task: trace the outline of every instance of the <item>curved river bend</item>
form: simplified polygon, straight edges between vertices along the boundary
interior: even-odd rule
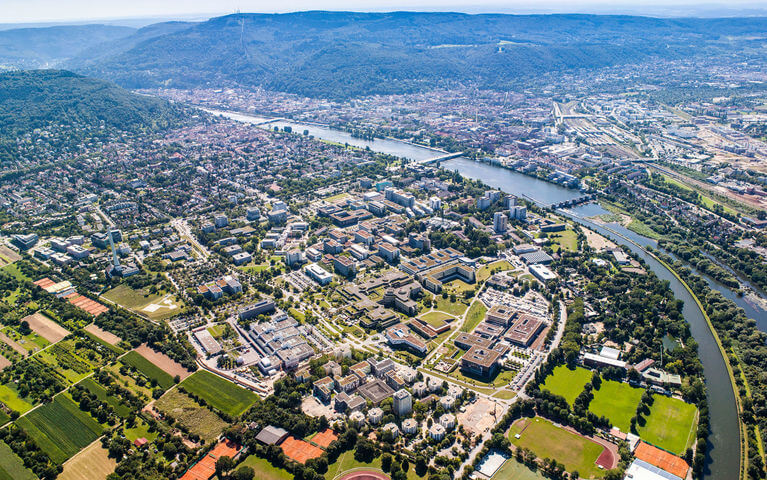
[[[644,260],[658,277],[668,281],[675,297],[684,302],[683,313],[693,336],[699,345],[699,354],[703,365],[710,413],[710,434],[708,440],[709,445],[704,478],[714,480],[736,479],[739,471],[740,450],[739,423],[733,390],[724,359],[703,315],[694,299],[681,282],[663,265],[645,251],[642,247],[658,245],[652,240],[637,234],[618,224],[599,225],[586,218],[607,212],[598,205],[586,204],[564,213],[571,219],[625,246]],[[460,157],[442,162],[442,167],[451,171],[457,171],[464,177],[481,180],[490,186],[512,194],[525,197],[539,204],[547,205],[573,199],[582,195],[579,191],[569,189],[504,168]],[[297,133],[307,130],[310,135],[320,139],[366,148],[381,153],[417,160],[431,159],[441,155],[440,151],[391,139],[378,139],[371,141],[352,137],[349,133],[323,126],[280,120],[274,121],[260,117],[232,112],[210,111],[231,119],[254,124],[266,129],[289,126]],[[751,318],[758,316],[757,320],[763,330],[767,327],[767,312],[737,296],[730,290],[705,275],[701,275],[714,288],[743,308]]]

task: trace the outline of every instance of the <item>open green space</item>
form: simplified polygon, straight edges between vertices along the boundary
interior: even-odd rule
[[[293,475],[285,469],[275,467],[267,460],[251,454],[234,469],[237,470],[242,467],[245,466],[252,468],[255,474],[254,478],[261,480],[289,480],[293,479]]]
[[[494,378],[485,379],[467,375],[460,371],[460,367],[455,368],[449,375],[454,378],[466,383],[483,387],[502,387],[510,384],[517,372],[513,370],[500,369]]]
[[[16,421],[17,425],[30,435],[38,446],[56,463],[62,463],[99,437],[102,432],[102,426],[87,413],[82,411],[70,398],[63,394],[55,397],[52,402],[36,409]]]
[[[512,457],[508,459],[492,478],[499,480],[546,480],[546,478],[538,471],[529,470],[529,468]]]
[[[23,273],[19,268],[17,262],[12,264],[6,265],[1,268],[0,269],[1,270],[13,276],[18,280],[23,281],[31,281],[32,279]]]
[[[192,433],[198,435],[207,442],[213,441],[229,425],[224,421],[215,413],[209,409],[199,404],[188,395],[176,389],[171,389],[154,403],[155,407],[166,415],[178,421]]]
[[[96,396],[99,400],[108,404],[121,417],[126,418],[130,415],[131,411],[130,407],[121,403],[119,399],[108,394],[106,389],[91,377],[83,379],[79,384],[87,389],[92,394]]]
[[[305,314],[296,309],[292,307],[291,306],[288,310],[289,315],[290,315],[300,323],[303,323],[305,320]]]
[[[496,271],[503,271],[510,270],[514,267],[506,260],[500,260],[482,266],[477,270],[476,274],[476,278],[477,282],[481,282],[486,280]]]
[[[558,250],[566,250],[572,252],[577,251],[577,235],[575,231],[569,229],[559,232],[550,233],[549,238],[553,244],[558,246]]]
[[[462,296],[465,291],[474,291],[476,288],[476,284],[470,284],[460,279],[454,279],[444,285],[445,289],[448,291],[456,294]]]
[[[37,478],[32,472],[25,468],[21,459],[12,451],[8,445],[1,441],[0,442],[0,480],[36,480]]]
[[[382,471],[381,466],[381,456],[374,458],[371,462],[365,463],[359,461],[354,458],[354,450],[350,450],[339,456],[336,462],[328,465],[328,470],[325,476],[325,480],[331,480],[336,478],[344,473],[354,469],[365,469]],[[414,462],[410,462],[410,465],[407,474],[407,480],[418,480],[421,478],[415,473]]]
[[[466,332],[471,332],[484,319],[487,312],[487,308],[482,301],[476,300],[472,304],[466,315],[464,323],[461,328],[461,331]]]
[[[155,381],[161,388],[166,389],[174,385],[174,379],[166,372],[135,351],[130,351],[121,358],[121,362],[135,368],[150,381]]]
[[[199,370],[187,378],[181,384],[186,390],[203,399],[207,404],[220,411],[232,416],[237,417],[243,413],[257,401],[257,394],[240,387],[231,382],[209,372],[204,370]]]
[[[695,439],[695,428],[697,413],[696,406],[674,398],[658,395],[653,395],[654,400],[645,426],[636,426],[640,437],[647,442],[681,456]]]
[[[610,420],[611,424],[617,427],[623,432],[629,432],[631,419],[636,413],[636,409],[639,404],[644,391],[639,388],[635,388],[626,383],[618,382],[610,380],[603,380],[599,390],[593,390],[594,397],[590,403],[589,408],[590,411],[600,417],[604,416]]]
[[[164,303],[162,300],[169,296],[162,294],[151,294],[144,289],[136,290],[125,284],[121,284],[102,294],[102,297],[123,307],[154,320],[161,320],[169,318],[181,312],[183,305],[178,303],[170,296],[170,304]],[[153,311],[147,308],[151,305],[159,306]]]
[[[8,385],[0,385],[0,401],[10,409],[22,414],[30,410],[34,406],[20,397],[15,387]]]
[[[592,372],[580,367],[576,367],[573,371],[563,365],[554,368],[553,373],[547,377],[544,383],[541,387],[541,390],[547,390],[553,394],[564,397],[571,407],[574,401],[583,390],[586,383],[590,381],[592,377]]]
[[[446,323],[453,320],[453,317],[442,312],[433,311],[424,314],[418,317],[432,327],[438,328],[442,326]]]
[[[141,417],[137,417],[135,425],[131,428],[125,428],[124,431],[125,436],[129,441],[133,442],[139,438],[145,438],[151,442],[155,440],[159,435],[159,431],[149,432],[149,426]]]
[[[550,421],[539,417],[528,419],[521,419],[514,423],[509,432],[510,442],[516,446],[530,449],[540,458],[552,458],[565,465],[566,470],[570,472],[578,470],[581,478],[601,477],[603,472],[595,463],[603,450],[602,446],[590,440],[553,425]],[[519,439],[515,438],[517,434],[521,435]]]
[[[10,421],[10,417],[5,411],[0,409],[0,426],[4,425]]]
[[[443,299],[441,295],[434,295],[434,309],[437,310],[442,311],[454,316],[459,316],[463,314],[469,306],[458,298],[457,298],[455,302],[451,302],[449,297]]]

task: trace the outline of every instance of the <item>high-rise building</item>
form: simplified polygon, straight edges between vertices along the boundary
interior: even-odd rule
[[[404,389],[399,389],[393,396],[393,410],[397,416],[402,416],[406,415],[412,411],[412,396],[408,391]]]
[[[526,207],[524,206],[519,205],[512,207],[510,210],[510,215],[515,219],[523,221],[526,221]]]
[[[508,217],[502,212],[495,212],[493,219],[493,227],[496,234],[502,234],[506,232],[508,227]]]

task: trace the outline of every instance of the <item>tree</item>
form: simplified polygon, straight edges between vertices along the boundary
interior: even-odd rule
[[[247,466],[243,466],[236,471],[233,476],[234,480],[252,480],[255,476],[255,472],[251,467]]]
[[[235,464],[232,458],[228,456],[221,456],[216,462],[215,466],[216,476],[221,477],[225,475],[234,468]]]
[[[382,465],[382,470],[387,473],[390,469],[392,465],[393,458],[390,454],[386,453],[381,457]]]

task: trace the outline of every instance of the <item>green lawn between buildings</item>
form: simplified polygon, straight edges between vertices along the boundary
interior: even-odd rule
[[[565,365],[561,365],[554,368],[553,373],[547,377],[544,383],[541,387],[541,390],[547,390],[553,394],[561,396],[565,398],[571,407],[574,401],[583,390],[586,383],[590,382],[592,376],[592,372],[581,367],[578,367],[574,370],[569,370]]]
[[[487,308],[482,301],[476,300],[471,306],[465,317],[465,321],[460,330],[464,332],[471,332],[484,319],[487,312]]]
[[[595,463],[603,450],[602,446],[590,440],[555,426],[549,421],[539,417],[529,419],[520,419],[512,425],[509,434],[510,441],[516,446],[530,449],[540,458],[552,458],[563,464],[568,472],[578,471],[581,478],[600,477],[604,471],[598,468]],[[521,435],[519,439],[515,438],[516,433]]]

